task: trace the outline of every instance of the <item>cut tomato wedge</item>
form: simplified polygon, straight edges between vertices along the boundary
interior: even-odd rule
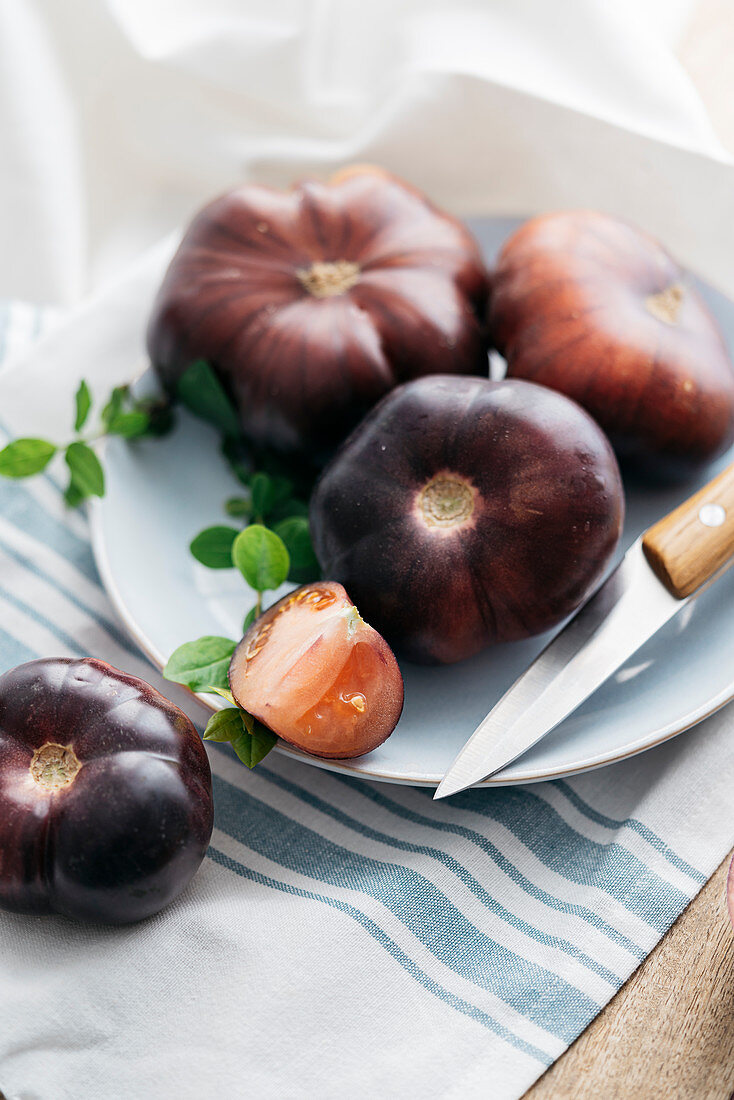
[[[394,654],[381,635],[365,622],[341,585],[326,581],[303,586],[267,610],[246,633],[234,653],[229,670],[230,688],[236,702],[287,742],[313,755],[329,758],[347,758],[363,755],[383,743],[396,727],[403,705],[403,680]]]

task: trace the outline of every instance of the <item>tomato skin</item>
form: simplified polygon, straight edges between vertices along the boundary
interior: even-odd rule
[[[590,416],[569,398],[531,382],[434,375],[407,383],[388,394],[353,432],[322,473],[310,500],[310,526],[314,549],[324,574],[344,584],[367,619],[403,658],[425,664],[447,664],[467,658],[496,643],[521,639],[550,630],[579,606],[598,585],[620,539],[624,512],[624,493],[618,466],[608,440]]]
[[[438,209],[413,186],[381,169],[356,165],[323,182],[307,179],[284,192],[248,182],[205,206],[191,222],[166,274],[153,306],[146,339],[151,360],[167,389],[174,391],[181,375],[196,359],[207,359],[236,404],[244,435],[254,444],[322,461],[380,398],[401,380],[438,372],[487,374],[486,310],[488,278],[477,242],[457,219]],[[325,293],[312,284],[313,275],[330,271],[336,282]],[[338,270],[352,270],[340,287]]]
[[[396,727],[403,707],[403,681],[397,662],[386,641],[370,626],[362,620],[341,584],[325,581],[303,586],[271,607],[249,629],[235,651],[230,667],[230,685],[235,701],[284,740],[311,755],[339,760],[363,755],[382,744]]]
[[[656,240],[622,220],[591,210],[565,210],[536,217],[523,224],[505,243],[493,274],[489,320],[494,345],[507,361],[508,377],[532,380],[577,400],[602,427],[626,465],[647,477],[666,481],[684,479],[727,450],[734,439],[734,369],[718,325],[689,276]]]
[[[24,664],[0,676],[0,908],[35,914],[56,912],[78,919],[120,924],[139,920],[158,912],[184,889],[204,858],[214,821],[209,760],[195,728],[183,713],[148,684],[96,659],[45,658]]]

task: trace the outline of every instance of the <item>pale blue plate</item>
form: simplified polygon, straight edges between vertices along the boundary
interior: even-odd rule
[[[114,439],[106,448],[107,495],[90,510],[95,557],[104,584],[129,633],[159,669],[178,644],[209,633],[239,638],[242,619],[255,597],[235,570],[211,571],[195,563],[188,550],[189,541],[202,527],[228,522],[221,507],[226,498],[241,491],[219,456],[216,433],[182,411],[174,432],[168,438],[129,445]],[[676,736],[734,698],[734,571],[729,572],[645,645],[588,702],[545,739],[486,785],[523,783],[562,777],[621,760]],[[473,729],[548,640],[550,635],[497,647],[466,662],[439,669],[404,665],[405,709],[396,731],[381,748],[361,758],[348,761],[322,761],[280,744],[277,750],[332,771],[391,782],[436,786]],[[669,511],[733,458],[731,453],[696,482],[670,489],[629,488],[623,549],[649,525]],[[516,222],[498,220],[473,223],[490,259]],[[715,291],[702,288],[730,344],[734,348],[734,305]],[[209,695],[200,697],[215,710],[217,706]]]

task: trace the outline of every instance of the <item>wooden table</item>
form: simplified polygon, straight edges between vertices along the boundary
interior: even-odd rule
[[[731,1100],[734,1096],[734,933],[728,920],[725,899],[726,861],[629,981],[562,1058],[526,1093],[526,1100]],[[734,5],[731,0],[704,0],[698,5],[677,52],[705,103],[719,138],[734,153]]]
[[[676,1100],[729,1100],[734,1094],[734,931],[729,923],[725,899],[727,859],[629,981],[559,1061],[526,1093],[526,1100],[651,1100],[664,1097]]]

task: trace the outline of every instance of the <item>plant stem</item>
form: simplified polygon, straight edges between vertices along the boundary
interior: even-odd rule
[[[95,434],[86,437],[80,434],[73,439],[63,444],[57,445],[57,452],[63,454],[68,448],[73,443],[81,442],[91,447],[95,443],[107,437],[109,434],[105,429]]]
[[[256,609],[255,619],[259,618],[262,612],[262,593],[258,591],[256,602]]]

